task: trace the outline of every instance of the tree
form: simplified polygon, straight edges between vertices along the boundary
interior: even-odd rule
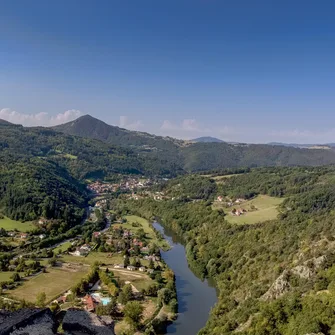
[[[49,259],[48,263],[53,267],[56,265],[57,261],[56,257],[52,257],[54,258]]]
[[[16,272],[11,276],[11,279],[15,282],[21,281],[19,280],[21,279],[19,274]]]
[[[46,303],[46,296],[45,292],[40,292],[37,296],[36,301],[36,305],[40,307],[44,307]]]
[[[132,301],[127,303],[124,309],[124,314],[125,318],[129,324],[133,327],[134,330],[138,329],[138,328],[140,324],[143,313],[143,306],[137,301]]]
[[[119,296],[120,302],[121,303],[125,305],[126,304],[132,299],[132,288],[130,284],[128,284],[124,286]]]
[[[119,291],[119,290],[113,282],[111,283],[109,283],[108,286],[108,290],[111,296],[116,297]]]
[[[154,264],[154,260],[153,262],[152,258],[150,258],[149,265],[149,269],[154,269],[155,265]]]

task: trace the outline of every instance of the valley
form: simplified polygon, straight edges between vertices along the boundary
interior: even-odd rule
[[[333,276],[334,244],[334,192],[335,170],[331,164],[333,156],[332,150],[286,148],[258,145],[243,146],[217,142],[189,143],[162,138],[154,149],[155,136],[140,134],[143,144],[117,146],[108,142],[60,132],[63,129],[29,128],[7,124],[0,125],[2,142],[0,157],[3,163],[0,172],[0,257],[1,309],[48,308],[58,320],[57,332],[61,334],[71,320],[73,311],[81,311],[84,318],[109,317],[107,326],[118,335],[142,334],[159,335],[166,333],[192,334],[196,332],[202,335],[225,335],[236,333],[243,335],[303,335],[315,332],[330,335],[335,321],[330,316],[335,308],[331,297],[335,280]],[[279,155],[287,155],[289,165],[297,160],[295,166],[275,166]],[[193,310],[194,296],[203,296],[203,309]],[[238,161],[231,157],[231,153],[238,154]],[[155,219],[162,225],[155,228]],[[317,306],[311,312],[310,305]],[[207,285],[213,283],[215,290]],[[186,151],[192,156],[183,156]]]

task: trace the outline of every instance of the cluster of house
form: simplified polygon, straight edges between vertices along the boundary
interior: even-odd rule
[[[231,207],[237,204],[240,204],[246,201],[245,199],[239,198],[238,198],[234,201],[231,199],[227,199],[227,198],[222,196],[218,196],[216,200],[216,201],[221,203],[224,202],[226,206]]]
[[[10,237],[18,238],[22,240],[27,240],[29,237],[30,236],[29,233],[25,232],[19,232],[13,231],[9,231],[8,234],[9,238]],[[46,237],[46,234],[41,234],[37,236],[39,237],[38,238],[42,240],[43,239]]]
[[[113,266],[115,267],[113,268],[118,269],[125,269],[130,271],[134,271],[139,270],[137,271],[144,272],[153,273],[154,271],[153,269],[149,269],[144,266],[137,267],[135,266],[130,265],[126,266],[123,264],[117,264]]]
[[[166,193],[162,192],[156,192],[144,191],[139,193],[135,193],[133,192],[132,194],[128,196],[128,199],[138,200],[142,198],[152,198],[157,201],[170,199],[170,197],[164,194]],[[171,199],[174,200],[174,198]]]
[[[240,216],[247,212],[246,210],[242,208],[236,209],[234,208],[231,212],[231,214],[236,216]]]
[[[90,245],[89,244],[85,244],[81,246],[76,248],[77,249],[73,252],[69,252],[70,255],[77,256],[83,256],[83,257],[87,256],[92,249]]]
[[[138,189],[150,186],[154,183],[151,179],[140,179],[132,177],[130,177],[123,180],[119,183],[110,183],[97,181],[92,183],[88,185],[88,189],[95,193],[96,194],[102,194],[120,191],[126,191]]]
[[[117,190],[117,185],[115,184],[107,183],[103,183],[99,181],[97,181],[88,185],[88,189],[93,192],[97,194],[101,194],[105,193],[116,192]]]

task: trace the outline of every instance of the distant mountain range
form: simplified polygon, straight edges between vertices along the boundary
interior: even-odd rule
[[[112,145],[126,148],[132,150],[144,159],[166,161],[170,172],[173,165],[176,170],[193,171],[198,171],[222,168],[241,167],[274,166],[291,166],[298,165],[315,166],[335,163],[335,151],[324,148],[317,148],[320,150],[311,150],[307,148],[298,148],[291,145],[277,144],[251,144],[227,143],[220,140],[206,137],[189,141],[180,140],[169,137],[158,136],[142,132],[128,130],[115,126],[109,125],[89,115],[85,115],[71,122],[53,127],[53,130],[67,134],[72,135],[99,140]]]
[[[220,143],[225,142],[220,139],[213,137],[208,136],[206,137],[201,137],[191,140],[191,142],[202,143]]]
[[[273,145],[290,147],[299,148],[318,149],[328,149],[333,148],[335,147],[335,143],[317,144],[304,144],[288,143],[274,142],[270,142],[269,145]]]

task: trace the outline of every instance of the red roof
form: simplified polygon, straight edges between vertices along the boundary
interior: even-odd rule
[[[93,311],[95,308],[95,302],[91,296],[88,296],[86,299],[85,304],[86,302],[86,309],[89,311]]]

